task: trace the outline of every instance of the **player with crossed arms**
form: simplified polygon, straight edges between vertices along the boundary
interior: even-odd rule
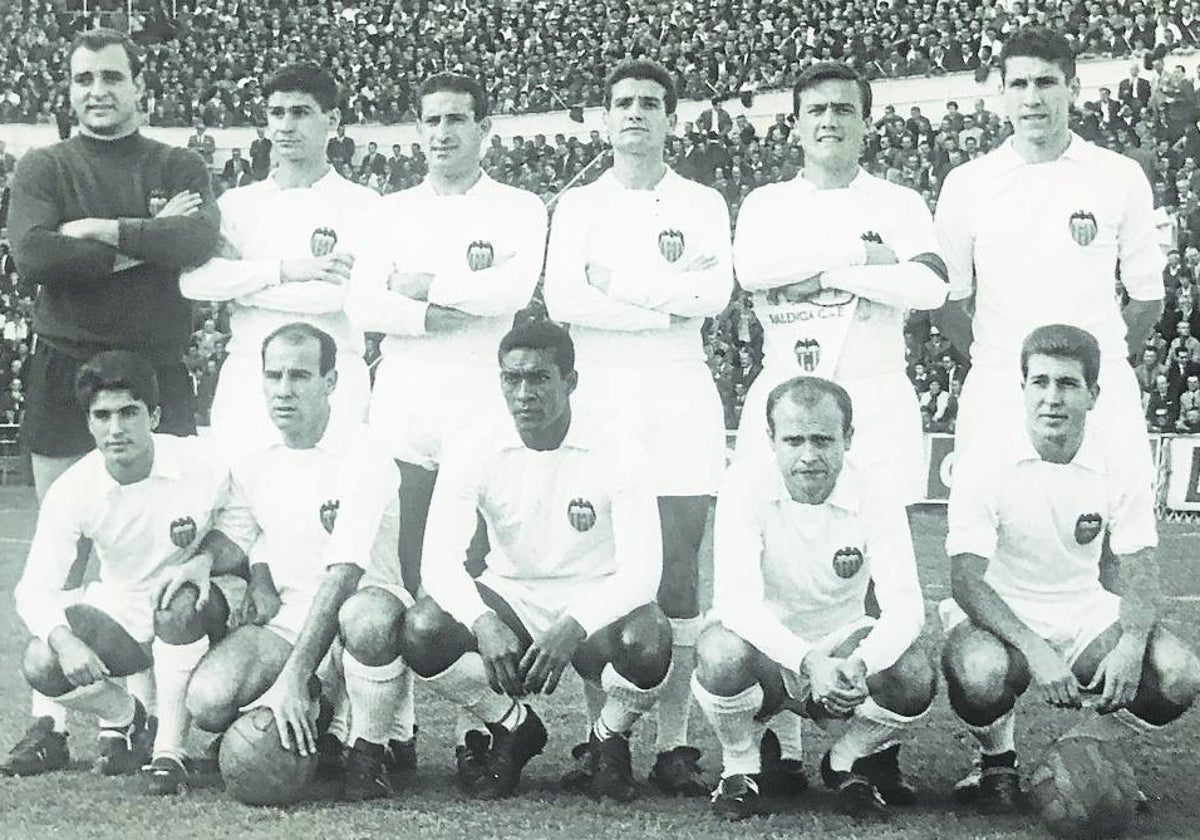
[[[699,548],[724,462],[724,413],[701,346],[700,328],[705,317],[718,314],[728,303],[732,288],[728,207],[719,192],[680,177],[663,162],[664,143],[676,120],[674,80],[663,67],[647,60],[619,64],[606,83],[605,120],[613,150],[613,168],[592,184],[564,193],[555,212],[547,255],[545,297],[550,317],[571,323],[583,375],[578,400],[581,410],[602,415],[649,452],[662,525],[664,567],[659,602],[672,621],[674,644],[671,673],[658,709],[657,757],[650,779],[664,792],[694,796],[708,791],[698,768],[699,751],[686,745],[695,639],[699,630]],[[600,698],[594,686],[589,689],[589,709],[597,711]],[[586,775],[589,758],[581,753],[579,770]]]
[[[805,167],[792,181],[761,186],[748,195],[740,212],[734,240],[734,259],[740,286],[754,293],[755,310],[764,330],[764,367],[747,393],[737,440],[737,458],[767,453],[770,441],[764,424],[766,399],[776,385],[801,372],[834,379],[848,391],[855,407],[856,429],[849,458],[892,488],[906,505],[923,498],[924,444],[919,404],[905,372],[903,322],[909,309],[934,309],[944,301],[948,285],[930,214],[918,193],[871,176],[858,165],[873,99],[870,85],[845,63],[822,62],[805,69],[794,87],[795,137],[804,149]],[[762,781],[767,791],[802,786],[800,723],[785,709],[772,724],[781,745],[782,765],[774,762]],[[774,745],[768,735],[767,754],[773,756]]]
[[[975,446],[957,457],[949,505],[946,549],[951,558],[952,597],[939,606],[948,635],[942,661],[952,707],[978,741],[982,754],[980,766],[956,792],[970,792],[984,813],[1012,812],[1021,805],[1013,725],[1016,699],[1031,688],[1054,708],[1079,708],[1091,694],[1095,711],[1064,736],[1114,740],[1161,729],[1185,713],[1200,690],[1200,659],[1159,622],[1161,594],[1152,488],[1142,480],[1144,452],[1090,420],[1098,398],[1102,350],[1094,335],[1071,325],[1054,324],[1036,328],[1023,342],[1018,362],[1026,416],[1023,424],[994,428],[990,447]],[[1120,597],[1104,589],[1098,576],[1104,530],[1118,559]]]

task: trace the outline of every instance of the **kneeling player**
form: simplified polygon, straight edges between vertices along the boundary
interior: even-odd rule
[[[330,425],[330,396],[336,384],[336,346],[331,336],[308,324],[294,322],[269,334],[262,344],[263,387],[272,420],[284,441],[248,456],[233,469],[233,499],[216,526],[250,555],[250,582],[242,608],[243,624],[204,656],[188,685],[187,706],[199,727],[216,733],[228,727],[249,704],[272,708],[283,744],[305,755],[317,752],[319,738],[309,684],[319,667],[327,690],[336,678],[327,655],[339,628],[339,612],[347,629],[353,624],[348,601],[361,584],[371,597],[388,598],[386,620],[397,621],[409,599],[400,583],[396,558],[398,472],[386,449],[375,445],[365,427]],[[366,799],[388,789],[387,766],[411,760],[411,744],[376,743],[360,728],[347,760],[347,796]],[[385,662],[386,674],[356,660],[361,650],[352,628],[347,637],[347,690],[353,707],[357,690],[401,678],[400,668]],[[341,746],[321,737],[323,760],[339,762]]]
[[[422,578],[428,594],[409,611],[404,627],[404,656],[415,672],[439,692],[476,716],[487,729],[470,731],[457,751],[459,781],[469,793],[491,799],[513,793],[524,765],[546,745],[544,723],[520,697],[554,691],[568,663],[605,694],[605,703],[564,784],[625,802],[634,796],[628,737],[634,723],[654,705],[671,662],[670,623],[654,601],[662,569],[662,550],[655,498],[632,451],[609,442],[596,418],[572,414],[570,398],[577,381],[573,344],[565,330],[547,321],[523,323],[504,336],[499,351],[501,385],[513,422],[490,426],[447,452],[432,499],[422,559]],[[476,527],[477,511],[486,523],[490,549],[484,574],[474,582],[462,566]]]
[[[1156,623],[1160,589],[1152,487],[1144,479],[1143,450],[1127,440],[1110,440],[1085,421],[1098,396],[1099,346],[1091,333],[1067,325],[1047,325],[1034,330],[1024,341],[1020,357],[1026,415],[1024,429],[1002,429],[995,446],[974,448],[956,463],[948,514],[953,598],[940,606],[949,635],[942,658],[951,705],[978,740],[983,754],[978,768],[955,788],[959,798],[974,798],[985,812],[1011,812],[1021,805],[1014,736],[1014,702],[1032,683],[1053,707],[1079,708],[1082,693],[1099,694],[1096,716],[1085,719],[1070,734],[1109,740],[1155,729],[1175,720],[1190,706],[1200,684],[1200,661],[1176,638]],[[1104,529],[1120,562],[1119,597],[1103,589],[1098,577]]]
[[[100,725],[98,770],[107,776],[134,773],[150,760],[151,737],[146,708],[115,680],[148,669],[157,621],[155,598],[162,584],[195,553],[215,511],[226,499],[229,475],[201,439],[153,434],[159,419],[159,391],[154,369],[148,361],[128,351],[109,351],[95,356],[79,370],[75,390],[97,448],[66,470],[46,494],[23,576],[15,591],[17,611],[35,637],[24,652],[24,674],[32,687],[69,708],[97,715]],[[65,734],[55,731],[51,717],[37,719],[9,761],[16,767],[65,768],[69,762]],[[158,669],[159,645],[154,645],[156,670],[165,725],[154,756],[169,756],[182,769],[182,740],[187,724],[171,714],[191,669],[173,683]],[[81,588],[64,591],[80,537],[92,540],[99,563],[98,579]],[[228,611],[220,595],[213,595],[203,615],[212,626],[222,626]]]
[[[850,396],[837,383],[813,377],[796,377],[774,388],[767,401],[767,421],[774,456],[750,456],[729,469],[717,498],[714,550],[714,611],[720,623],[709,626],[700,638],[693,692],[723,746],[724,774],[712,801],[715,814],[736,820],[756,812],[762,787],[802,789],[804,784],[772,777],[803,772],[796,762],[766,761],[759,754],[765,720],[788,708],[823,724],[848,717],[849,723],[821,762],[824,784],[837,790],[840,809],[852,814],[883,813],[886,804],[910,804],[915,796],[899,775],[898,754],[902,733],[929,709],[936,687],[934,669],[916,641],[923,624],[923,604],[904,506],[899,497],[842,461],[853,434]],[[878,620],[864,616],[864,595],[873,577],[880,611]]]

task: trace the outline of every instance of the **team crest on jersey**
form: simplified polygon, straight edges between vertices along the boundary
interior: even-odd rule
[[[1078,210],[1071,214],[1069,221],[1070,233],[1075,242],[1081,246],[1087,246],[1094,240],[1098,232],[1098,226],[1096,218],[1090,211]]]
[[[185,548],[191,544],[196,537],[197,529],[195,521],[189,516],[177,518],[170,523],[169,532],[170,538],[173,544],[180,548]]]
[[[845,547],[838,550],[833,557],[833,568],[838,577],[844,579],[851,579],[861,568],[864,560],[862,552],[857,547]]]
[[[875,231],[869,230],[864,232],[861,236],[862,241],[881,245],[883,244],[883,240],[880,234]]]
[[[1075,524],[1074,535],[1077,544],[1084,545],[1091,543],[1100,533],[1103,527],[1103,519],[1099,513],[1087,513],[1080,515]]]
[[[668,262],[673,263],[682,257],[685,249],[685,241],[684,234],[679,229],[665,229],[658,234],[658,246],[661,254]]]
[[[340,501],[335,499],[330,499],[321,505],[319,513],[321,524],[328,533],[332,533],[335,525],[338,512],[340,505]]]
[[[595,509],[591,502],[582,498],[575,498],[570,501],[567,513],[569,522],[577,531],[586,532],[594,526],[596,519]]]
[[[467,250],[467,263],[470,270],[475,271],[485,270],[493,265],[494,259],[494,248],[490,242],[483,240],[475,240],[470,243]]]
[[[148,198],[148,210],[151,217],[157,216],[167,203],[168,199],[165,191],[161,189],[154,189],[150,191]]]
[[[811,373],[816,370],[820,363],[821,349],[819,342],[815,339],[802,337],[795,342],[794,351],[799,366],[807,373]]]
[[[321,226],[314,229],[310,237],[310,249],[313,255],[318,257],[327,255],[332,252],[337,243],[338,239],[336,231],[330,227]]]

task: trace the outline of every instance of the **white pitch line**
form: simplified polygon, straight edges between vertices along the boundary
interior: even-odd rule
[[[8,543],[31,544],[31,538],[12,537],[0,537],[0,543]]]

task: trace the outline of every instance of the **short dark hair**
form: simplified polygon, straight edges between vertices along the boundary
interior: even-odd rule
[[[769,433],[773,437],[775,429],[773,414],[777,403],[785,397],[789,397],[809,408],[826,396],[834,398],[841,412],[843,420],[842,427],[843,433],[848,433],[852,426],[853,418],[852,401],[847,391],[840,385],[830,380],[812,376],[796,376],[778,385],[769,393],[766,408],[766,416]]]
[[[869,118],[873,101],[873,95],[870,83],[848,64],[838,61],[823,61],[812,64],[800,73],[793,87],[793,114],[799,116],[801,93],[825,81],[838,80],[855,82],[859,88],[862,108],[863,119]]]
[[[131,71],[131,76],[134,80],[140,76],[142,68],[142,61],[139,49],[135,43],[127,34],[108,28],[97,28],[82,32],[75,37],[67,52],[67,68],[69,74],[70,62],[77,50],[86,49],[92,52],[96,52],[113,45],[121,46],[125,51]]]
[[[604,108],[611,108],[613,89],[617,83],[625,79],[646,80],[656,82],[664,88],[664,107],[668,115],[675,113],[678,102],[678,96],[673,78],[665,67],[657,62],[645,59],[635,59],[620,62],[606,79],[604,91]]]
[[[421,102],[424,97],[439,92],[446,92],[467,94],[472,98],[473,114],[477,123],[488,116],[488,98],[483,86],[475,79],[462,74],[446,72],[434,75],[426,79],[420,86],[415,101],[415,108],[419,118],[421,114]]]
[[[516,349],[550,350],[561,375],[566,376],[575,370],[575,350],[573,341],[565,328],[546,318],[533,318],[520,321],[501,339],[497,356],[498,362],[510,351]]]
[[[265,102],[276,92],[297,92],[310,94],[324,113],[337,108],[339,99],[338,87],[334,78],[327,70],[314,63],[298,62],[283,66],[273,73],[263,86],[262,94]]]
[[[1021,372],[1023,380],[1027,376],[1029,358],[1034,355],[1039,355],[1077,360],[1082,365],[1085,383],[1089,388],[1097,385],[1101,358],[1099,345],[1095,337],[1087,331],[1074,326],[1063,324],[1049,324],[1037,328],[1028,335],[1022,344],[1020,358]]]
[[[1039,26],[1024,26],[1012,33],[1004,44],[1000,55],[999,64],[1002,82],[1006,77],[1007,60],[1014,57],[1029,57],[1038,58],[1053,63],[1063,71],[1066,81],[1070,81],[1076,77],[1076,65],[1075,56],[1070,44],[1066,37],[1054,30]]]
[[[81,366],[75,377],[75,395],[78,403],[85,413],[89,410],[98,393],[105,391],[128,391],[133,399],[143,402],[151,413],[159,404],[160,396],[157,376],[152,364],[142,356],[126,350],[113,350],[98,353]]]
[[[306,339],[315,339],[320,345],[319,372],[323,375],[334,369],[336,365],[337,347],[335,340],[326,332],[306,322],[291,322],[276,329],[266,336],[261,345],[261,354],[264,365],[266,352],[268,345],[278,338],[293,344],[297,344]]]

